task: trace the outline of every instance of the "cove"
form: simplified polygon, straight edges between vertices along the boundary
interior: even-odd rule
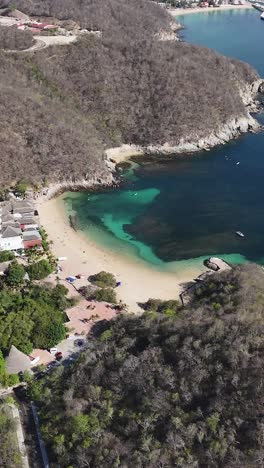
[[[173,271],[185,266],[200,262],[209,255],[217,255],[235,263],[250,261],[264,263],[264,251],[263,247],[264,221],[263,211],[264,191],[263,177],[264,173],[264,137],[263,133],[245,135],[227,145],[192,156],[172,157],[165,161],[163,157],[158,161],[141,161],[135,172],[136,177],[127,179],[121,188],[96,194],[84,192],[78,193],[67,193],[64,198],[67,210],[75,215],[77,227],[98,243],[120,254],[124,253],[141,258],[157,269]],[[262,50],[264,35],[264,24],[260,21],[258,12],[253,10],[223,11],[179,16],[178,20],[185,26],[182,35],[186,41],[213,48],[224,54],[249,62],[264,76],[264,65]],[[244,239],[239,238],[234,234],[238,229],[246,234]],[[264,125],[264,115],[259,115],[259,119]]]

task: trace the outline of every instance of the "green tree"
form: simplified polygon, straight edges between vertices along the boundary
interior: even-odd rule
[[[5,361],[2,353],[0,349],[0,383],[3,376],[4,376],[6,372]]]
[[[12,260],[15,258],[14,253],[10,251],[0,251],[0,262],[4,262]]]
[[[31,382],[33,378],[33,374],[30,372],[26,370],[26,371],[23,372],[22,379],[23,382],[27,382],[27,383]]]
[[[116,283],[116,280],[113,274],[103,271],[102,271],[97,274],[94,275],[89,278],[90,282],[95,285],[102,288],[111,288],[115,287]]]
[[[32,338],[34,343],[37,348],[47,349],[52,347],[56,345],[66,337],[66,331],[65,327],[63,323],[50,317],[49,321],[45,315],[41,318],[43,319],[38,321],[38,324],[33,331]]]
[[[30,264],[27,268],[27,271],[31,280],[40,280],[45,278],[53,271],[53,267],[50,264],[46,259],[43,259],[38,262]]]
[[[24,196],[28,188],[28,183],[26,181],[22,180],[21,180],[19,181],[18,181],[15,187],[15,190],[20,194],[23,196]]]
[[[117,298],[116,293],[113,289],[107,288],[102,288],[104,289],[99,289],[90,294],[90,300],[101,302],[115,303],[117,302]]]
[[[20,380],[19,381],[19,376],[16,374],[7,374],[7,385],[8,387],[12,387],[18,384],[19,384]]]
[[[25,272],[24,267],[14,260],[9,266],[7,271],[6,278],[6,284],[11,287],[14,288],[18,287],[22,285],[24,281]]]
[[[17,440],[15,432],[16,428],[16,424],[13,418],[11,417],[9,408],[4,402],[0,406],[0,466],[4,468],[19,468],[21,465],[21,458],[17,444]]]

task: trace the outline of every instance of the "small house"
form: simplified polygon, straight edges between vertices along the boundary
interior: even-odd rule
[[[9,226],[3,229],[2,228],[2,233],[0,235],[0,250],[16,250],[23,249],[23,245],[22,238],[21,236],[22,232],[20,228]]]
[[[29,356],[20,351],[13,345],[12,345],[10,349],[9,354],[6,358],[5,361],[6,365],[6,369],[9,374],[17,374],[21,372],[24,372],[31,369],[32,362]]]

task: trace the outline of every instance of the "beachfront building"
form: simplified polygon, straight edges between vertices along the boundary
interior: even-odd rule
[[[40,248],[42,245],[42,238],[39,232],[35,229],[30,229],[32,230],[24,231],[23,234],[23,248],[26,249],[39,246]]]
[[[22,238],[22,232],[20,228],[10,226],[6,226],[8,227],[4,227],[1,231],[0,238],[0,250],[4,250],[15,251],[24,248]]]
[[[38,223],[37,212],[33,204],[30,200],[21,200],[12,196],[9,201],[0,202],[0,250],[7,250],[14,251],[31,248],[37,246],[42,247],[42,239],[38,229]]]

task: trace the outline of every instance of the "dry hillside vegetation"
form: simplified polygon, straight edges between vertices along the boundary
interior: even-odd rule
[[[145,145],[169,143],[176,144],[183,138],[190,141],[206,136],[231,118],[247,115],[238,89],[256,80],[257,74],[250,66],[224,57],[210,50],[177,42],[160,42],[154,39],[154,34],[160,30],[168,30],[171,18],[155,4],[144,0],[52,1],[17,0],[16,7],[29,14],[53,16],[63,20],[79,21],[80,26],[103,31],[102,38],[86,36],[68,47],[53,47],[31,54],[1,55],[0,83],[1,87],[0,106],[3,123],[0,134],[1,150],[1,165],[0,184],[8,184],[12,179],[26,178],[39,183],[44,178],[50,181],[56,180],[88,178],[92,175],[101,178],[104,174],[103,153],[105,148],[123,143],[133,143]],[[7,0],[0,1],[1,7],[12,3]]]
[[[9,50],[22,50],[32,47],[33,43],[32,33],[28,31],[19,30],[15,27],[0,27],[0,49]]]
[[[140,317],[124,315],[113,322],[97,339],[89,340],[90,347],[71,368],[59,369],[44,381],[40,381],[32,387],[30,397],[38,398],[41,411],[43,435],[48,445],[52,467],[101,468],[117,467],[128,468],[140,467],[149,468],[166,467],[191,468],[253,468],[264,466],[263,419],[264,345],[263,326],[264,310],[263,269],[252,264],[226,273],[212,275],[201,287],[188,308],[175,310],[167,308],[162,312],[147,312]]]

